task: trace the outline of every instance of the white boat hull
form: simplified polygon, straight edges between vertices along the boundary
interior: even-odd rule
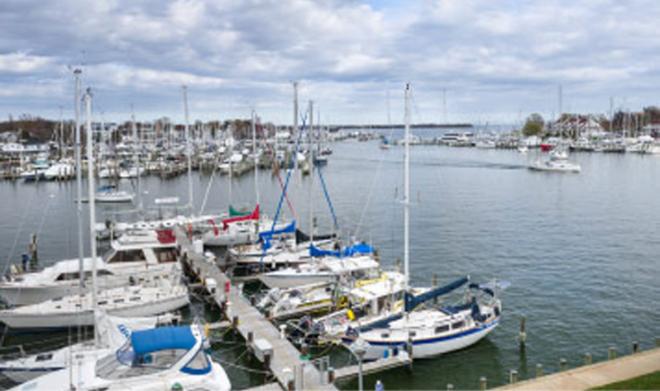
[[[0,320],[9,327],[15,329],[47,329],[66,328],[74,326],[90,326],[94,325],[94,314],[93,310],[85,310],[87,311],[52,313],[16,313],[9,311],[0,311]],[[189,304],[189,298],[186,291],[186,294],[170,297],[154,302],[149,302],[142,304],[115,309],[111,309],[107,311],[108,315],[123,317],[142,317],[153,316],[176,310]]]
[[[499,320],[495,321],[477,328],[461,332],[455,335],[446,336],[435,338],[417,340],[413,341],[412,355],[413,359],[428,358],[463,349],[476,343],[482,339],[495,329],[498,324]],[[372,343],[365,339],[367,346],[365,360],[376,360],[385,357],[386,354],[390,354],[394,347],[400,351],[405,351],[407,342],[403,341],[388,343]]]

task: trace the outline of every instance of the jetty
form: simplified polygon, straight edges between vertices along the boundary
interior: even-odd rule
[[[335,386],[326,381],[327,377],[323,376],[310,361],[306,360],[287,338],[251,304],[231,282],[227,276],[220,270],[214,262],[207,261],[203,255],[195,251],[193,244],[182,228],[176,228],[175,233],[186,264],[203,283],[211,280],[215,282],[219,288],[209,292],[220,308],[224,308],[225,313],[231,324],[243,337],[253,349],[261,350],[261,354],[256,354],[269,368],[281,387],[288,390],[292,385],[297,389],[336,390]]]

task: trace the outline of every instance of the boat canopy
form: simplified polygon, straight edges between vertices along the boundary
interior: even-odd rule
[[[311,237],[299,229],[296,229],[295,234],[296,243],[300,243],[309,242],[311,238]],[[337,235],[333,233],[334,234],[318,235],[314,235],[314,240],[328,240],[333,239],[337,237]]]
[[[114,185],[103,185],[105,186],[100,186],[97,190],[97,192],[109,192],[115,189],[117,187]]]
[[[452,292],[454,290],[459,288],[465,284],[469,281],[469,277],[467,276],[456,280],[447,285],[432,289],[422,294],[415,296],[409,293],[405,293],[405,310],[408,312],[414,310],[418,306],[423,303],[445,294]]]
[[[249,214],[248,215],[233,217],[226,219],[222,220],[223,225],[223,229],[226,230],[227,229],[229,224],[237,222],[253,220],[258,220],[259,218],[259,205],[256,205],[255,209]]]
[[[351,246],[343,248],[341,251],[337,250],[326,250],[320,249],[316,247],[312,244],[309,248],[310,252],[310,256],[315,257],[331,256],[336,257],[349,257],[355,255],[359,255],[370,254],[374,252],[373,247],[363,242]]]
[[[157,351],[175,349],[189,350],[196,345],[196,339],[191,330],[191,326],[179,326],[177,327],[161,327],[147,330],[133,331],[130,338],[133,350],[137,355],[141,355]]]

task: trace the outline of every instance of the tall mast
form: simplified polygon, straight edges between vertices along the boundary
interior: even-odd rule
[[[294,80],[293,85],[293,102],[294,106],[293,115],[293,130],[292,135],[294,140],[297,140],[298,128],[298,82]],[[294,170],[297,170],[298,166],[298,161],[297,156],[294,156]],[[293,153],[296,153],[295,149]]]
[[[258,206],[260,202],[260,198],[258,182],[258,163],[256,135],[256,123],[255,112],[256,111],[252,110],[251,120],[252,134],[253,153],[254,165],[254,177],[255,195],[256,203]]]
[[[185,85],[182,87],[183,91],[184,108],[185,120],[185,133],[186,141],[187,157],[188,179],[188,189],[189,205],[191,209],[191,214],[194,209],[193,206],[193,194],[192,171],[192,153],[190,136],[189,125],[188,105],[187,94],[187,86]]]
[[[310,100],[309,103],[309,146],[309,157],[311,165],[310,170],[309,196],[310,208],[309,217],[310,245],[313,241],[314,237],[314,208],[313,197],[314,169],[314,155],[312,146],[313,138],[313,120],[314,116],[313,109],[313,101]]]
[[[134,163],[136,171],[137,177],[137,187],[136,185],[138,204],[138,208],[141,212],[143,207],[141,189],[141,182],[139,152],[139,144],[140,146],[138,135],[135,118],[134,110],[131,104],[131,120],[132,132],[134,155]]]
[[[404,155],[404,198],[403,202],[404,206],[404,276],[404,289],[409,290],[409,231],[410,187],[410,147],[409,143],[410,139],[410,112],[409,108],[410,90],[410,84],[407,82],[405,89],[405,116]]]
[[[79,282],[80,294],[82,295],[84,288],[84,266],[83,226],[82,203],[82,173],[81,150],[80,107],[80,74],[83,72],[78,68],[74,70],[75,88],[74,96],[75,118],[75,146],[74,150],[76,166],[77,209],[78,243],[79,276],[81,276]],[[78,340],[81,341],[81,327],[78,327]]]
[[[90,244],[92,264],[92,287],[91,292],[92,306],[95,311],[97,307],[97,295],[96,291],[97,283],[97,271],[96,264],[97,256],[95,228],[96,224],[95,213],[95,180],[93,166],[94,168],[93,137],[93,132],[91,124],[91,108],[92,100],[91,91],[88,89],[83,98],[85,103],[86,113],[87,143],[88,177],[88,187],[90,230]],[[98,347],[98,333],[95,326],[94,337],[94,345]]]

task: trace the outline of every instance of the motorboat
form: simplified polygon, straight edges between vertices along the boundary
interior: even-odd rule
[[[174,317],[168,314],[162,316],[142,318],[127,318],[111,316],[102,311],[96,311],[95,329],[98,334],[98,341],[96,345],[92,339],[54,350],[37,353],[12,360],[0,362],[0,373],[16,383],[22,383],[51,372],[66,368],[72,356],[85,360],[97,360],[116,350],[122,346],[133,331],[153,328],[159,325],[171,324]]]
[[[116,186],[109,185],[103,186],[98,189],[95,195],[95,201],[98,203],[128,203],[133,202],[134,194],[124,190],[119,190]]]
[[[57,329],[78,326],[94,326],[94,310],[99,309],[113,316],[132,317],[139,317],[152,316],[174,311],[189,304],[189,299],[187,287],[179,281],[179,275],[175,274],[167,278],[155,277],[151,280],[143,282],[139,285],[122,287],[103,290],[96,295],[96,304],[92,300],[92,293],[76,294],[55,298],[39,303],[4,310],[0,310],[0,321],[10,328],[19,330],[32,329]]]
[[[73,389],[81,391],[106,390],[210,390],[227,391],[231,389],[231,384],[223,368],[210,357],[206,350],[208,344],[201,326],[196,324],[190,326],[166,327],[144,330],[134,331],[122,347],[96,360],[85,359],[74,356],[67,368],[59,370],[18,386],[13,390],[26,391],[67,391]]]
[[[530,164],[528,168],[532,170],[538,171],[561,172],[578,173],[582,170],[579,164],[568,161],[568,154],[565,150],[554,149],[550,154],[550,158],[544,161],[538,160]]]
[[[75,167],[72,163],[65,161],[60,161],[55,163],[46,169],[43,173],[44,179],[49,180],[54,180],[60,178],[68,178],[72,177],[75,173]]]
[[[0,283],[0,298],[9,305],[27,305],[39,303],[46,300],[79,293],[88,291],[94,262],[96,263],[98,289],[105,289],[135,284],[144,279],[160,276],[167,276],[180,268],[178,264],[178,250],[173,232],[169,229],[160,231],[144,231],[123,235],[111,242],[111,250],[103,258],[99,257],[95,260],[83,258],[84,282],[82,288],[80,282],[79,259],[73,259],[59,261],[41,270],[33,272],[17,272],[7,274]]]
[[[257,303],[257,308],[266,313],[269,318],[276,319],[281,319],[287,317],[287,315],[295,316],[300,313],[311,310],[316,311],[328,310],[334,305],[334,301],[336,289],[336,283],[327,283],[323,282],[287,288],[273,288],[268,290],[260,299]]]

